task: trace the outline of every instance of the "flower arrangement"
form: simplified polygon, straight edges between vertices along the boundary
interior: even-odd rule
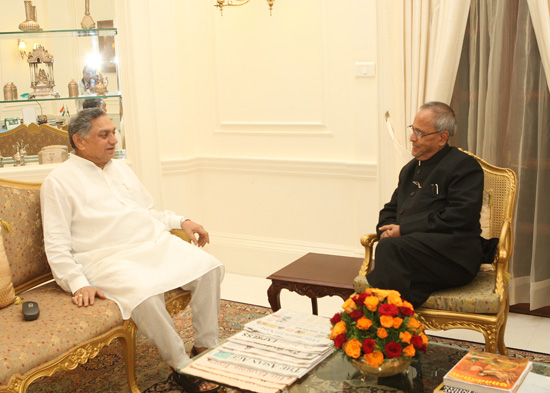
[[[427,337],[424,333],[423,325],[418,321],[412,305],[401,297],[399,291],[368,288],[362,293],[353,295],[345,301],[342,307],[344,311],[335,314],[330,320],[332,325],[330,337],[333,341],[337,351],[342,351],[347,357],[358,360],[362,357],[373,367],[378,367],[387,359],[392,359],[402,357],[414,357],[417,351],[426,352],[428,341]]]

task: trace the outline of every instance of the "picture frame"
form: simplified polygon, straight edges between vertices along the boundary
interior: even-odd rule
[[[99,36],[98,44],[101,57],[102,61],[101,66],[101,70],[104,72],[116,72],[115,55],[116,57],[115,46],[115,41],[113,36],[103,37],[105,36]],[[104,20],[102,21],[98,21],[97,24],[98,29],[112,28],[114,27],[113,20]]]
[[[4,125],[7,130],[10,130],[15,128],[21,125],[21,119],[19,118],[5,118],[4,121]]]

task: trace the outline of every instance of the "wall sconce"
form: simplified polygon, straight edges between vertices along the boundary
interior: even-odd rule
[[[240,6],[246,4],[251,0],[216,0],[218,3],[214,5],[220,9],[220,12],[223,17],[223,7]],[[272,15],[272,10],[273,4],[275,0],[267,0],[269,7],[270,11],[270,15]]]
[[[22,59],[26,59],[24,58],[29,56],[28,55],[26,51],[26,44],[24,40],[18,39],[18,47],[20,55]]]

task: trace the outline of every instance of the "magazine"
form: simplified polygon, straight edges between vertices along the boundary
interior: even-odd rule
[[[533,366],[529,359],[512,357],[475,350],[471,350],[444,376],[443,381],[446,386],[465,389],[478,393],[515,393]]]
[[[443,381],[439,386],[435,388],[433,392],[436,393],[479,393],[469,389],[458,388],[446,385],[445,385]]]

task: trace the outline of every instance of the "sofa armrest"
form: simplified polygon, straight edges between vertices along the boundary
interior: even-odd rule
[[[365,247],[365,258],[359,272],[359,276],[365,276],[373,269],[373,265],[374,255],[373,256],[374,249],[374,245],[379,239],[377,233],[373,233],[362,236],[361,240],[361,244]]]

